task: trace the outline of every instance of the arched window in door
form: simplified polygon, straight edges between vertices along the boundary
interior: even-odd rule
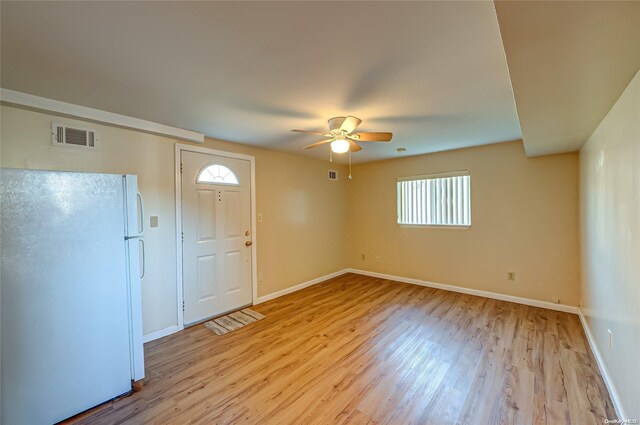
[[[197,183],[214,184],[223,184],[238,185],[239,183],[237,176],[228,168],[219,164],[210,164],[203,168],[198,175],[197,179]]]

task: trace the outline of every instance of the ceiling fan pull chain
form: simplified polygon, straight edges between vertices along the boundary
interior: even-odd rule
[[[331,148],[331,146],[329,150],[330,156],[330,162],[332,162],[332,152],[333,152]]]
[[[351,157],[351,150],[349,150],[349,177],[350,181],[352,178],[352,174],[351,170],[352,172]]]

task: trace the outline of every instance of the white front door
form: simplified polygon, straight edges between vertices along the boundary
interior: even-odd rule
[[[251,167],[249,161],[201,153],[181,151],[182,181],[183,284],[184,298],[184,324],[191,324],[248,305],[252,304],[252,263],[251,192]]]

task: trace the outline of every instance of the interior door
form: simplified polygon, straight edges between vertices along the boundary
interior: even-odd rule
[[[184,324],[190,324],[248,305],[252,303],[252,271],[251,184],[251,170],[250,161],[182,150],[181,154],[182,184],[182,209]]]

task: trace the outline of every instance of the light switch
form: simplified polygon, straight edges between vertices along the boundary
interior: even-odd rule
[[[150,216],[150,227],[153,228],[157,228],[158,226],[158,216]]]
[[[257,216],[257,221],[260,223],[264,222],[263,221],[263,217],[262,213],[258,213]]]

